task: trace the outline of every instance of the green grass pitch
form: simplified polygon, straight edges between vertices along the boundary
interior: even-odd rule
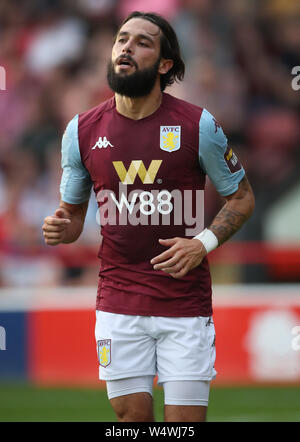
[[[0,383],[0,422],[7,422],[100,422],[115,422],[116,420],[104,390],[99,388],[64,388],[60,387],[54,388],[39,387],[25,384],[8,384]],[[228,387],[214,386],[211,390],[207,422],[300,422],[300,385],[296,386],[266,386]],[[155,415],[158,422],[163,422],[163,392],[161,388],[154,387],[154,396]]]

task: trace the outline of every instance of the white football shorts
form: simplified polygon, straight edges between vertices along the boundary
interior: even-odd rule
[[[157,383],[161,384],[168,381],[197,380],[210,381],[215,378],[216,372],[214,368],[215,356],[215,329],[211,317],[172,317],[138,316],[109,313],[97,310],[95,333],[99,365],[99,378],[106,381],[143,376],[158,376]]]

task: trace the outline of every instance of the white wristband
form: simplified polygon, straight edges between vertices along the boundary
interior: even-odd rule
[[[196,239],[200,240],[203,244],[207,252],[207,254],[219,246],[218,240],[214,233],[210,230],[206,228],[200,234],[196,235],[193,239]]]

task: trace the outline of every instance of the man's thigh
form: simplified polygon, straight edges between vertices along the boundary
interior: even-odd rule
[[[165,402],[165,422],[204,422],[206,419],[206,414],[208,405],[210,386],[210,381],[193,380],[191,381],[171,381],[163,383]]]
[[[190,318],[161,318],[160,326],[161,328],[161,334],[157,342],[157,356],[158,384],[163,384],[165,399],[165,421],[188,422],[204,422],[206,418],[211,380],[215,378],[216,372],[214,368],[215,356],[215,332],[214,325],[211,318],[201,317],[192,317]]]
[[[108,381],[150,375],[155,376],[156,372],[156,354],[155,345],[156,341],[146,333],[147,322],[149,318],[145,317],[128,315],[122,315],[97,311],[95,333],[99,362],[99,378]]]
[[[162,384],[171,381],[210,381],[215,378],[216,372],[214,368],[215,356],[215,329],[211,317],[197,317],[157,318],[160,330],[156,345],[158,384]],[[192,403],[186,405],[194,405]]]
[[[116,380],[106,382],[108,396],[119,421],[128,422],[153,422],[154,420],[152,395],[153,385],[153,376],[143,376],[138,377]]]

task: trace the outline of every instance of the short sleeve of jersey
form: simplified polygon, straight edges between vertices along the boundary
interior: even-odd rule
[[[228,146],[227,139],[221,127],[213,116],[204,108],[199,123],[199,158],[200,164],[205,173],[207,174],[217,190],[222,196],[227,196],[238,190],[238,184],[246,173],[234,153]]]
[[[70,204],[80,204],[89,200],[91,191],[92,184],[90,176],[88,172],[82,163],[79,147],[78,134],[78,114],[68,124],[62,139],[62,146],[61,153],[62,151],[61,165],[63,170],[60,187],[61,200]]]

